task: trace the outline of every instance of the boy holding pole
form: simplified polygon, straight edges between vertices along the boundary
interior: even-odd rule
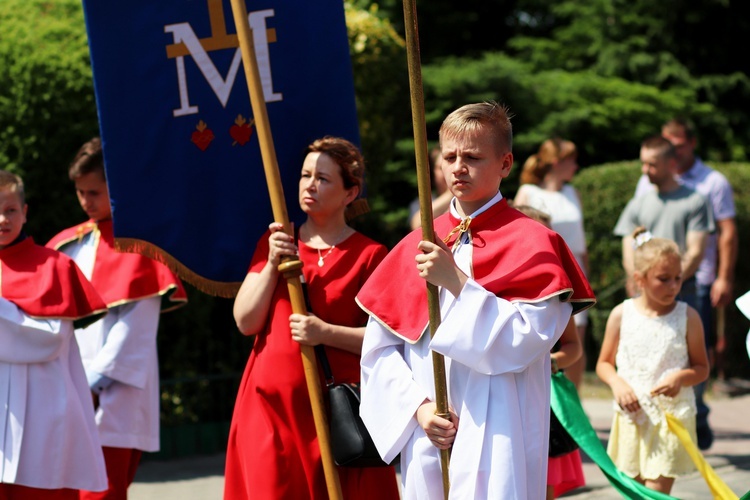
[[[445,499],[440,464],[440,450],[451,448],[450,498],[541,498],[545,497],[550,401],[550,351],[574,313],[590,307],[596,301],[585,277],[561,237],[509,206],[499,190],[501,180],[509,175],[512,164],[512,130],[507,109],[493,101],[462,106],[447,117],[440,128],[443,173],[454,197],[449,212],[435,220],[435,232],[443,241],[422,241],[420,231],[412,232],[398,244],[368,280],[356,298],[359,304],[370,315],[362,352],[362,416],[384,460],[391,461],[400,453],[404,498]],[[444,356],[451,418],[436,416],[432,350]],[[428,324],[426,281],[439,287],[441,323],[433,337],[423,334]]]
[[[109,312],[104,319],[76,332],[88,383],[96,403],[96,422],[103,449],[109,485],[106,492],[82,492],[81,500],[127,498],[127,491],[133,480],[143,452],[159,451],[159,375],[156,337],[161,313],[183,306],[187,301],[187,295],[179,278],[163,264],[140,254],[115,251],[111,206],[105,174],[101,139],[96,137],[82,145],[69,167],[69,177],[74,183],[81,207],[91,219],[60,232],[47,243],[48,247],[57,249],[74,259],[107,304]]]

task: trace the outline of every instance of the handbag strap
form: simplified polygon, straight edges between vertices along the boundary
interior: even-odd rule
[[[325,378],[326,386],[331,387],[334,383],[334,377],[327,356],[324,344],[319,344],[314,347],[316,355],[322,366]],[[308,291],[308,287],[303,274],[301,274],[300,277],[301,286],[306,306],[308,313],[313,313]],[[299,246],[299,229],[295,227],[295,240]]]
[[[320,361],[324,371],[326,386],[331,387],[334,383],[334,379],[326,353],[324,345],[320,344],[315,347],[316,355]]]
[[[327,356],[324,344],[319,344],[314,347],[316,355],[322,366],[325,378],[326,386],[329,387],[334,384],[334,377]],[[312,312],[309,299],[307,284],[304,279],[303,275],[300,277],[304,297],[308,312]]]

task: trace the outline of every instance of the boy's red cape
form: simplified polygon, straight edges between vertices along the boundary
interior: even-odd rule
[[[588,282],[571,252],[560,235],[509,206],[503,199],[470,221],[469,230],[472,240],[472,278],[489,291],[508,301],[539,302],[559,294],[561,300],[572,303],[574,314],[595,305],[596,300]],[[382,262],[361,289],[356,298],[360,306],[394,334],[412,343],[418,341],[429,324],[426,281],[419,277],[416,267],[415,256],[418,252],[417,246],[423,237],[419,228],[403,238]],[[434,220],[436,238],[444,238],[462,222],[449,212]],[[459,233],[455,233],[447,243],[450,248]]]
[[[68,244],[81,239],[90,232],[95,232],[96,239],[96,255],[91,282],[104,300],[108,308],[154,296],[162,296],[162,312],[175,309],[187,303],[187,295],[181,281],[167,266],[143,255],[116,251],[114,247],[113,225],[111,219],[98,222],[91,220],[62,231],[52,238],[46,246],[60,251]]]
[[[72,320],[78,328],[85,326],[101,318],[107,311],[107,306],[91,284],[85,277],[73,260],[61,253],[35,244],[31,236],[13,245],[0,250],[0,295],[16,305],[26,314],[35,318],[64,319]]]

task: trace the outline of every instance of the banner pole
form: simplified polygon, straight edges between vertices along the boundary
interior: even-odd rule
[[[416,163],[419,200],[421,216],[422,240],[435,242],[433,218],[430,175],[425,120],[424,102],[417,20],[416,0],[403,0],[407,56]],[[447,388],[444,357],[433,350],[432,354],[437,415],[450,420],[447,397]],[[434,335],[441,322],[438,290],[435,285],[427,283],[428,304],[430,333]],[[449,477],[448,473],[450,450],[440,450],[442,476],[445,500],[449,495]]]
[[[238,37],[264,168],[275,221],[282,224],[286,233],[292,235],[293,231],[288,217],[281,179],[271,133],[255,52],[252,30],[249,23],[245,0],[231,0],[232,9]],[[342,500],[342,493],[337,469],[331,453],[330,442],[330,431],[326,414],[314,350],[312,346],[300,344],[303,366],[313,414],[313,418],[318,438],[329,500]],[[293,258],[283,260],[279,268],[287,282],[293,312],[299,314],[307,314],[307,310],[300,278],[302,274],[302,262]]]

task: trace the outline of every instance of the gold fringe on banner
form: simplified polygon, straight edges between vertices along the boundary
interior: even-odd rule
[[[114,238],[114,244],[116,251],[141,254],[164,264],[182,279],[206,294],[227,298],[235,298],[242,282],[221,282],[208,279],[199,275],[191,270],[163,249],[151,243],[135,238]],[[366,198],[358,198],[349,205],[344,213],[347,221],[369,212],[369,206]]]
[[[116,250],[122,252],[137,253],[155,260],[165,265],[183,280],[189,283],[199,290],[209,295],[227,298],[234,298],[241,286],[241,282],[221,282],[207,279],[199,275],[188,268],[167,252],[154,244],[139,239],[131,238],[115,238],[114,245]]]

